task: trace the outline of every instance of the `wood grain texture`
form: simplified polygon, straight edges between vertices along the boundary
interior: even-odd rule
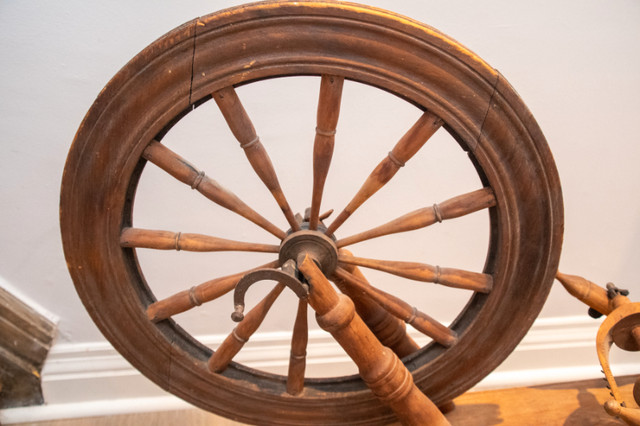
[[[307,301],[300,299],[298,303],[298,307],[293,329],[291,344],[291,350],[288,370],[287,383],[287,392],[291,395],[296,395],[302,392],[304,387],[304,381],[306,365],[306,352],[308,340]]]
[[[234,194],[221,186],[214,180],[205,175],[203,171],[199,170],[177,154],[154,139],[146,148],[143,153],[143,158],[153,163],[178,180],[186,184],[217,204],[249,220],[282,240],[286,236],[284,232],[251,208]]]
[[[467,215],[479,210],[495,206],[495,197],[490,187],[471,192],[455,197],[438,204],[413,211],[384,224],[366,231],[339,240],[335,243],[339,248],[374,238],[395,233],[405,232],[426,227],[438,222]]]
[[[280,246],[264,244],[243,242],[194,233],[185,233],[160,230],[154,230],[135,228],[124,228],[121,235],[120,242],[122,247],[148,248],[162,250],[180,250],[200,252],[231,251],[246,251],[255,252],[278,253]]]
[[[300,257],[297,265],[310,284],[309,303],[316,312],[316,317],[320,327],[329,332],[344,349],[357,365],[361,377],[377,398],[390,407],[404,425],[448,425],[449,423],[432,401],[415,386],[411,374],[393,352],[381,344],[356,313],[353,303],[347,296],[337,294],[331,285],[311,258],[306,255],[300,263]]]
[[[147,307],[146,314],[150,321],[157,322],[166,319],[172,316],[186,311],[207,302],[214,300],[223,295],[233,290],[240,279],[247,273],[258,269],[269,268],[274,268],[279,266],[279,261],[277,260],[249,270],[211,280],[175,294],[159,301],[154,302]]]
[[[358,314],[369,328],[383,345],[389,348],[401,358],[414,352],[421,347],[406,333],[406,328],[405,323],[388,312],[364,293],[357,291],[345,281],[339,278],[334,278],[334,282],[339,289],[353,301]],[[351,265],[344,265],[345,270],[364,282],[368,282],[358,267]],[[340,254],[351,254],[343,249]]]
[[[493,284],[493,280],[492,275],[467,271],[451,268],[443,268],[422,263],[415,262],[395,261],[377,260],[357,257],[341,254],[338,259],[340,263],[361,266],[382,271],[413,280],[434,283],[449,287],[465,289],[483,293],[487,293],[491,291]]]
[[[213,93],[213,97],[231,130],[243,149],[253,169],[272,194],[285,216],[292,229],[298,231],[300,228],[282,190],[272,163],[254,128],[252,123],[233,87],[229,86]]]
[[[284,284],[278,283],[259,303],[246,314],[243,319],[221,344],[212,355],[207,363],[210,371],[217,373],[224,371],[233,358],[242,348],[263,322],[272,305],[285,288]]]
[[[608,315],[614,309],[605,289],[590,281],[580,276],[565,274],[558,272],[556,278],[570,294],[586,304],[601,314]]]
[[[329,235],[334,233],[355,210],[386,184],[396,173],[426,142],[440,127],[443,123],[441,119],[435,115],[429,112],[424,112],[416,122],[397,143],[390,152],[387,157],[384,158],[367,178],[364,183],[353,198],[331,224],[328,228],[326,233]]]
[[[354,287],[355,289],[364,293],[386,310],[393,315],[411,325],[419,331],[446,347],[450,347],[456,343],[458,339],[455,332],[404,301],[398,298],[372,286],[365,281],[361,280],[338,266],[335,272],[335,276]]]
[[[309,229],[316,230],[319,222],[319,212],[325,183],[333,154],[334,148],[336,128],[339,115],[344,77],[340,76],[326,75],[322,75],[321,80],[320,91],[317,112],[317,124],[313,152],[313,184],[311,206],[309,221]]]

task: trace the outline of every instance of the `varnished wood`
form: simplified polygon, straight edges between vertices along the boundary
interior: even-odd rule
[[[149,142],[161,139],[197,106],[207,102],[216,91],[273,78],[333,74],[383,90],[424,111],[431,111],[444,121],[446,130],[467,154],[484,185],[494,189],[497,203],[489,212],[490,236],[486,258],[487,270],[495,271],[496,286],[489,297],[476,293],[457,316],[457,324],[465,333],[454,350],[446,350],[434,343],[411,355],[416,384],[438,404],[444,404],[483,378],[512,351],[544,303],[557,268],[563,229],[561,188],[554,162],[541,130],[518,95],[499,73],[463,46],[434,29],[398,15],[348,2],[263,2],[197,18],[166,34],[130,61],[105,87],[81,124],[68,157],[61,185],[60,218],[65,258],[80,297],[94,321],[132,365],[164,389],[175,392],[193,404],[255,424],[274,418],[290,424],[382,424],[392,420],[391,413],[363,391],[357,378],[341,377],[314,382],[314,389],[323,399],[304,391],[294,398],[286,394],[285,380],[231,364],[224,375],[210,374],[202,361],[210,352],[174,322],[155,324],[145,317],[143,309],[156,299],[133,250],[122,249],[118,241],[123,227],[133,226],[137,184],[148,172],[142,153]]]
[[[293,230],[299,230],[300,228],[280,186],[273,164],[259,138],[251,121],[233,87],[229,86],[215,92],[212,96],[218,106],[231,130],[243,149],[251,165],[256,173],[271,192]]]
[[[188,290],[184,290],[166,298],[149,305],[146,311],[147,316],[151,321],[156,322],[163,320],[209,301],[214,300],[234,289],[238,281],[248,272],[265,268],[274,268],[280,265],[277,260],[261,266],[242,272],[214,279],[195,286]]]
[[[457,337],[455,332],[404,301],[398,298],[372,286],[365,281],[359,279],[342,268],[338,267],[335,272],[335,276],[349,284],[359,291],[365,293],[374,301],[390,313],[400,319],[411,325],[419,331],[446,347],[450,347],[457,342]]]
[[[334,282],[339,289],[345,294],[351,298],[354,303],[357,313],[382,344],[395,352],[401,358],[414,352],[421,347],[406,333],[406,327],[404,322],[392,315],[379,305],[372,300],[365,294],[356,290],[341,278],[334,278]],[[368,282],[360,269],[352,265],[345,265],[345,270],[364,282]],[[340,253],[351,254],[343,249]]]
[[[320,326],[331,334],[358,366],[360,375],[377,398],[390,407],[404,425],[448,425],[449,423],[432,401],[415,386],[411,374],[394,353],[379,342],[356,313],[353,303],[347,296],[337,294],[315,263],[307,255],[297,265],[310,284],[309,303],[316,312],[316,317]]]
[[[285,287],[284,284],[278,283],[261,301],[244,316],[244,318],[233,331],[222,343],[209,359],[208,364],[209,370],[218,373],[224,371],[233,358],[256,331],[263,321],[274,302],[282,292]]]
[[[291,344],[291,350],[288,370],[287,383],[287,394],[296,395],[302,392],[304,385],[304,377],[306,366],[306,351],[308,340],[307,305],[307,301],[300,299],[298,305],[297,313],[294,325]]]
[[[423,113],[419,119],[415,123],[396,144],[386,158],[384,158],[367,178],[365,182],[353,198],[327,229],[327,234],[333,234],[352,213],[376,192],[384,186],[396,173],[426,142],[442,125],[442,120],[435,115],[427,111]]]
[[[372,229],[339,240],[335,243],[339,248],[374,238],[395,233],[405,232],[426,227],[438,222],[463,216],[487,208],[495,206],[495,198],[491,188],[485,188],[455,197],[438,204],[416,210]]]
[[[483,293],[487,293],[491,291],[493,283],[492,276],[488,274],[471,272],[452,268],[443,268],[422,263],[415,262],[393,261],[377,260],[357,257],[341,254],[338,259],[340,263],[361,266],[386,272],[402,277],[414,280],[439,284],[450,287],[477,291]]]
[[[582,277],[573,275],[565,274],[558,272],[555,276],[569,293],[598,312],[604,315],[608,315],[614,308],[610,303],[611,302],[607,295],[607,291],[603,288],[588,280]]]
[[[148,248],[162,250],[179,250],[202,252],[229,251],[242,251],[276,253],[279,251],[279,246],[264,244],[243,242],[231,240],[200,234],[175,232],[159,230],[154,230],[135,228],[124,228],[121,234],[120,243],[122,247]]]
[[[326,179],[333,154],[336,129],[339,115],[344,77],[331,75],[323,75],[321,78],[320,92],[317,111],[317,124],[313,152],[313,185],[311,205],[309,220],[309,229],[316,230],[319,222],[319,214],[323,191]]]
[[[206,175],[167,147],[156,141],[152,141],[146,148],[142,154],[144,158],[162,169],[178,180],[188,185],[219,205],[249,220],[281,239],[286,236],[284,232],[247,205],[234,194],[221,186],[217,182]]]

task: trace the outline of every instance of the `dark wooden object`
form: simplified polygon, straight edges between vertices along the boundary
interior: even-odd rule
[[[260,226],[281,241],[304,234],[316,248],[336,247],[424,227],[447,219],[452,227],[456,218],[482,210],[489,216],[490,239],[483,271],[431,268],[428,259],[398,259],[366,264],[405,277],[454,284],[470,296],[469,302],[449,327],[364,279],[353,265],[366,262],[357,256],[343,257],[340,268],[323,270],[324,276],[336,281],[361,304],[397,328],[399,318],[435,339],[418,352],[408,340],[397,352],[403,354],[416,385],[438,407],[468,389],[504,360],[525,334],[545,300],[557,268],[563,229],[562,200],[558,175],[544,137],[525,105],[501,75],[464,47],[430,27],[388,12],[342,2],[267,2],[235,8],[193,20],[162,37],[128,63],[103,90],[81,125],[67,159],[61,193],[61,229],[67,263],[79,294],[92,317],[111,342],[138,369],[162,387],[199,406],[239,420],[256,423],[323,424],[386,423],[396,418],[369,390],[361,378],[303,379],[302,371],[306,326],[292,306],[293,354],[289,379],[253,371],[231,362],[222,373],[210,373],[206,364],[213,354],[180,327],[171,316],[213,300],[232,290],[247,271],[217,278],[158,301],[146,284],[136,258],[136,247],[183,248],[177,233],[146,233],[144,243],[128,241],[135,226],[132,207],[139,179],[145,168],[156,166],[216,203]],[[234,89],[260,80],[296,75],[318,79],[319,94],[316,138],[313,149],[314,182],[308,223],[303,228],[285,197],[267,151],[271,141],[261,142]],[[354,144],[334,138],[343,83],[363,83],[392,93],[414,105],[421,116],[399,141],[376,141],[391,149],[346,206],[333,206],[340,212],[325,229],[319,211],[334,143]],[[340,227],[363,202],[375,203],[375,195],[436,131],[449,133],[469,157],[481,183],[475,192],[451,195],[448,201],[388,221],[381,210],[382,226],[350,236],[340,234]],[[193,108],[213,98],[253,168],[277,201],[292,232],[290,236],[161,143],[165,133]],[[203,248],[203,237],[190,236],[191,248]],[[385,332],[368,321],[378,338],[385,340]],[[223,248],[238,248],[237,242],[223,242]],[[434,286],[418,284],[416,291],[427,291]],[[273,268],[283,263],[281,258],[267,266]],[[272,251],[271,245],[250,248]],[[220,247],[218,240],[207,248]]]
[[[44,403],[41,387],[41,371],[56,332],[56,326],[4,289],[0,287],[0,408],[9,408],[22,406],[37,405]]]

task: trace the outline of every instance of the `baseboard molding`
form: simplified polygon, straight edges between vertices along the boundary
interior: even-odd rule
[[[0,423],[5,424],[65,418],[109,415],[137,412],[183,409],[190,405],[164,392],[141,375],[106,342],[78,344],[59,344],[53,347],[43,371],[43,387],[46,403],[42,406],[0,410]],[[536,385],[602,377],[595,350],[595,337],[600,322],[581,316],[538,319],[532,328],[511,356],[497,369],[473,389],[479,390]],[[257,333],[246,348],[238,354],[237,361],[250,366],[284,374],[288,365],[290,333]],[[312,330],[309,337],[308,370],[312,376],[352,374],[356,371],[347,356],[328,334],[320,330]],[[636,354],[614,350],[612,361],[615,375],[639,374]],[[216,347],[226,335],[200,336],[202,343]]]

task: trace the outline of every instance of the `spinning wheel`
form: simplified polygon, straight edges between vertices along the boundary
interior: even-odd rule
[[[377,337],[402,357],[417,386],[439,406],[471,387],[498,365],[517,345],[542,307],[558,266],[563,224],[560,185],[551,153],[533,117],[503,77],[464,47],[427,26],[387,12],[353,4],[326,2],[266,2],[235,8],[196,19],[161,37],[127,64],[102,91],[82,123],[68,157],[62,184],[61,225],[66,260],[78,291],[90,315],[113,345],[140,371],[163,388],[200,407],[241,421],[280,424],[353,424],[391,421],[394,415],[373,396],[359,376],[305,379],[306,303],[301,299],[293,328],[292,359],[288,377],[260,371],[229,361],[253,332],[286,284],[281,281],[263,301],[243,314],[247,316],[214,354],[173,321],[180,312],[212,303],[253,272],[242,271],[185,289],[160,300],[152,293],[137,258],[137,249],[274,252],[273,261],[251,269],[275,271],[288,261],[299,263],[299,255],[311,253],[325,276],[353,300],[359,313]],[[307,217],[297,216],[291,206],[309,205],[309,199],[291,201],[285,196],[269,156],[269,141],[260,140],[235,88],[267,79],[309,75],[320,83],[316,134],[312,152],[313,184]],[[344,81],[368,85],[399,96],[422,113],[368,177],[346,206],[327,218],[322,212],[323,187],[330,168],[334,144],[355,143],[335,137]],[[390,221],[381,214],[381,225],[351,236],[341,232],[343,223],[394,176],[436,132],[447,132],[467,154],[483,185],[473,192],[458,194]],[[161,142],[168,131],[194,109],[206,102],[215,102],[250,163],[283,212],[287,226],[278,226],[222,185],[231,184],[213,171],[206,173],[184,159]],[[137,228],[132,209],[140,176],[154,166],[221,206],[241,216],[274,236],[268,243],[234,241],[207,235]],[[413,239],[411,231],[480,211],[488,211],[490,234],[484,270],[474,271],[417,263],[415,258],[391,261],[358,257],[358,243],[401,232]],[[380,270],[403,278],[459,288],[471,299],[448,327],[366,279],[363,267]],[[404,322],[434,340],[421,348],[405,333]],[[232,310],[230,303],[216,309]],[[439,226],[456,226],[454,220]]]

